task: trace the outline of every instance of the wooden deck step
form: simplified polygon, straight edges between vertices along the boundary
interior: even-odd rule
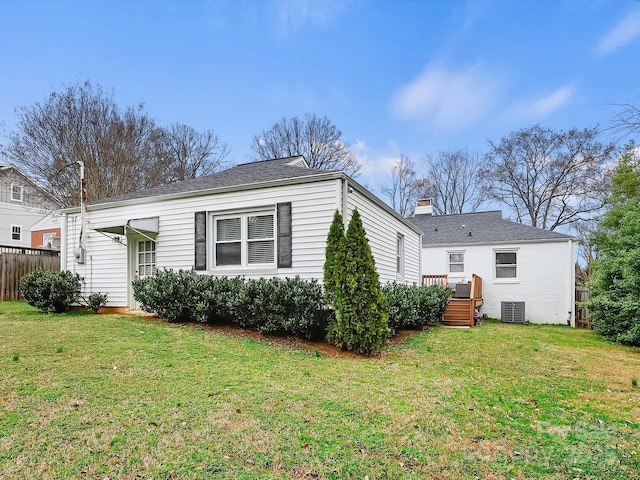
[[[473,318],[474,312],[472,308],[472,299],[460,299],[452,298],[443,318],[443,324],[449,326],[473,326],[474,322]]]

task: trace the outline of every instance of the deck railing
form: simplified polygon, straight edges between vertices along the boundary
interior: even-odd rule
[[[426,286],[426,287],[435,285],[444,286],[448,286],[448,274],[440,274],[438,275],[422,275],[422,286]]]
[[[475,274],[473,274],[471,284],[471,298],[476,301],[476,305],[480,305],[483,303],[477,303],[478,301],[482,302],[482,278]]]
[[[452,287],[452,297],[443,319],[443,324],[455,326],[474,326],[476,323],[476,310],[483,304],[482,279],[479,275],[473,274],[470,283],[459,283],[449,285],[447,274],[436,275],[422,275],[422,285],[427,286],[438,285]]]

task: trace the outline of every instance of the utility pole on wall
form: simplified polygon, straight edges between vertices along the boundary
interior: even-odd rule
[[[87,198],[86,193],[86,184],[84,166],[84,161],[78,161],[76,162],[80,167],[80,196],[81,218],[81,222],[79,246],[75,253],[75,257],[78,264],[85,264],[86,240],[86,202]]]

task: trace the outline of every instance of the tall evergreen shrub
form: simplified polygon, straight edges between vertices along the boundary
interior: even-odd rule
[[[327,239],[327,244],[325,254],[325,258],[323,282],[324,292],[327,303],[333,305],[335,301],[340,282],[340,276],[342,272],[342,266],[344,262],[344,254],[345,234],[343,218],[339,211],[336,209]]]
[[[341,272],[335,300],[336,319],[329,325],[327,340],[339,348],[365,354],[370,354],[379,350],[384,346],[390,333],[386,304],[379,282],[372,253],[366,235],[359,212],[355,208],[347,230],[344,245],[344,262],[341,266]]]

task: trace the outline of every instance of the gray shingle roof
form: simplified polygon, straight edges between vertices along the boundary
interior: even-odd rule
[[[320,175],[325,175],[332,171],[308,168],[304,162],[300,163],[304,157],[296,156],[248,163],[237,165],[226,170],[210,175],[146,189],[110,198],[99,200],[91,204],[103,204],[191,192],[206,191],[214,189],[248,185],[287,179]]]
[[[448,244],[452,245],[496,243],[545,240],[569,240],[571,236],[556,232],[544,230],[503,219],[501,210],[482,212],[447,215],[434,215],[424,214],[416,215],[410,220],[424,232],[422,246],[430,246]]]

